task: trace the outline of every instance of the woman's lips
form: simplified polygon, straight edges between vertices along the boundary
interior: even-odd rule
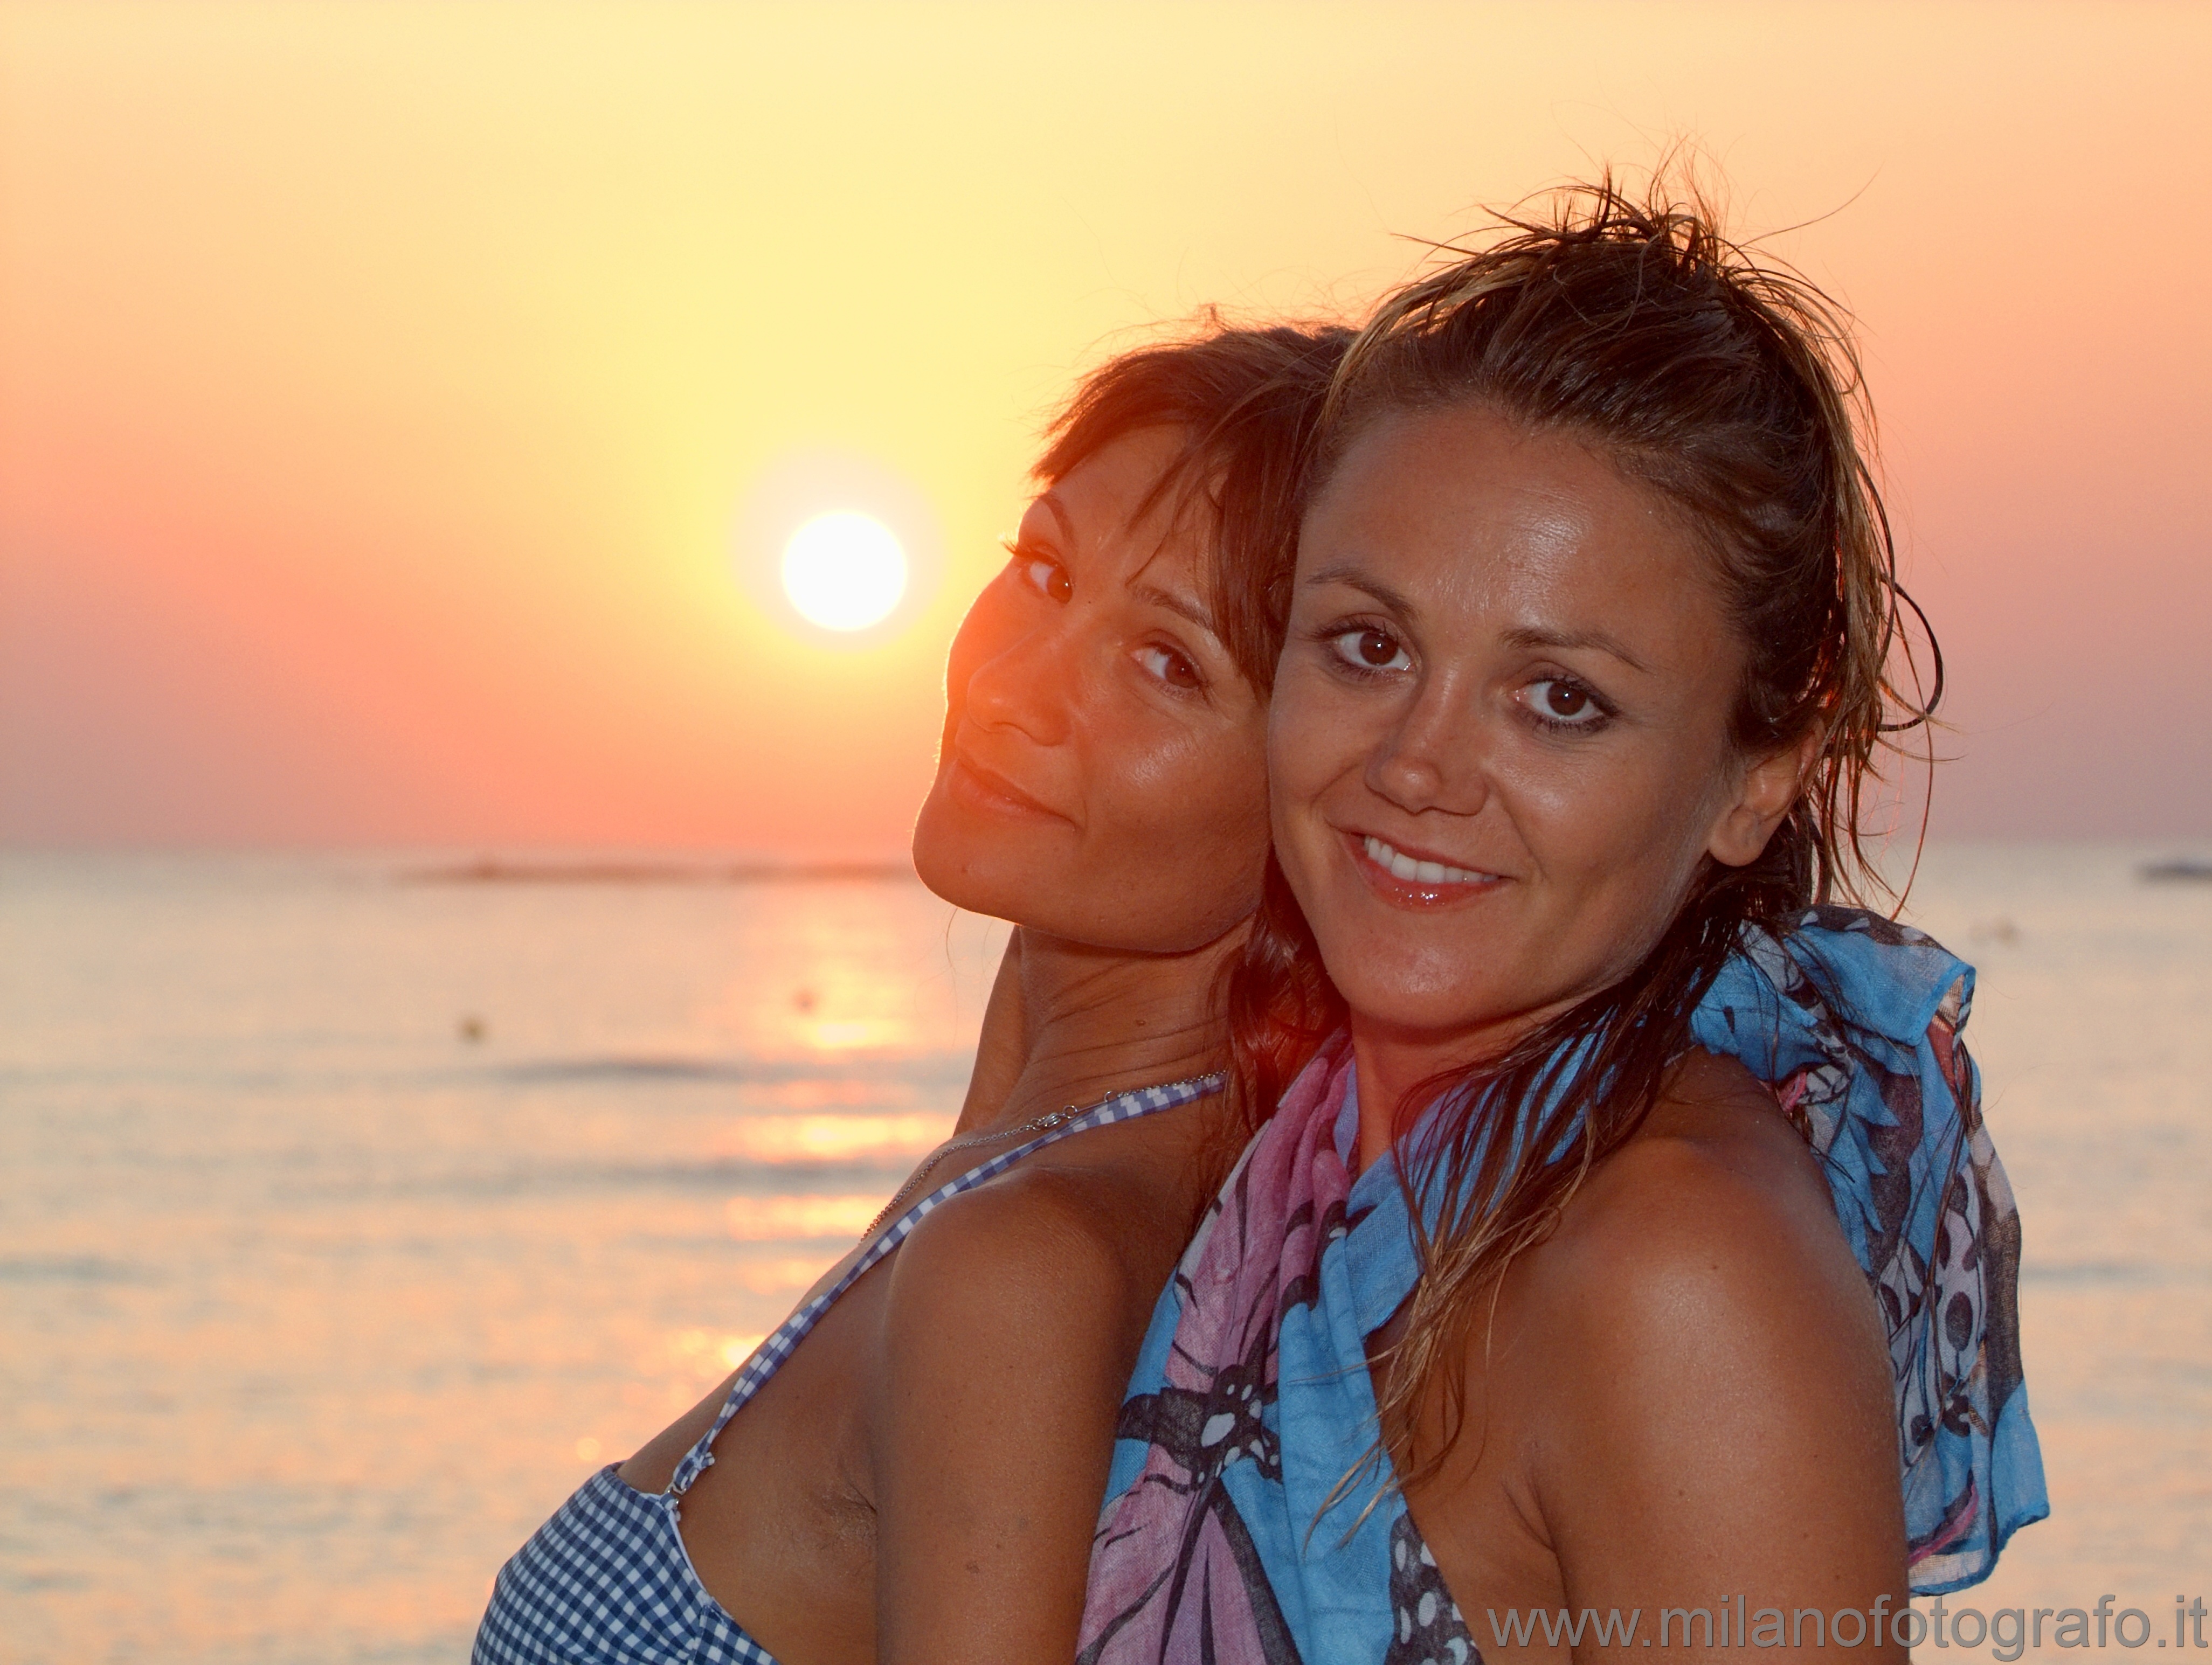
[[[1404,907],[1425,910],[1467,903],[1492,893],[1505,882],[1503,875],[1446,863],[1435,854],[1402,850],[1376,835],[1345,831],[1341,835],[1353,865],[1370,889],[1385,901]]]
[[[972,761],[967,755],[956,748],[952,754],[949,784],[951,793],[969,808],[998,816],[1067,822],[1070,819],[1053,810],[999,774]]]

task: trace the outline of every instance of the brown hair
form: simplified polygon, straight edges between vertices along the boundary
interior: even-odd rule
[[[1674,201],[1659,182],[1639,201],[1607,179],[1559,192],[1547,213],[1504,217],[1498,235],[1387,296],[1341,364],[1317,436],[1309,499],[1367,427],[1388,413],[1479,404],[1532,430],[1573,434],[1672,503],[1709,550],[1747,660],[1731,721],[1737,748],[1753,756],[1819,736],[1803,790],[1758,860],[1741,869],[1706,860],[1668,929],[1629,976],[1531,1029],[1496,1059],[1427,1081],[1397,1108],[1402,1172],[1423,1269],[1380,1404],[1382,1445],[1402,1461],[1401,1481],[1431,1475],[1458,1435],[1464,1413],[1458,1364],[1486,1322],[1489,1294],[1515,1255],[1548,1237],[1586,1176],[1641,1126],[1690,1040],[1691,1014],[1749,923],[1784,929],[1810,905],[1882,890],[1862,841],[1863,796],[1887,733],[1925,722],[1942,690],[1905,693],[1890,674],[1912,604],[1897,583],[1893,546],[1869,460],[1872,428],[1856,353],[1841,313],[1814,288],[1723,239],[1694,188]],[[1248,966],[1297,938],[1272,893]],[[1421,1409],[1441,1390],[1444,1436],[1433,1450],[1417,1449]]]
[[[1048,445],[1032,473],[1051,485],[1115,439],[1150,427],[1181,427],[1186,438],[1176,456],[1132,512],[1135,518],[1172,495],[1210,516],[1209,554],[1200,571],[1203,594],[1220,638],[1243,675],[1263,695],[1270,690],[1285,626],[1303,482],[1326,395],[1355,332],[1334,324],[1232,328],[1212,310],[1200,312],[1185,337],[1122,353],[1085,377],[1048,430]],[[1231,965],[1223,992],[1231,1050],[1231,1129],[1237,1147],[1273,1110],[1292,1078],[1340,1015],[1302,917],[1270,855],[1262,915],[1278,922]]]
[[[1211,308],[1198,313],[1185,337],[1124,352],[1087,375],[1048,430],[1048,446],[1031,472],[1053,485],[1107,445],[1146,427],[1180,427],[1186,435],[1182,448],[1132,512],[1134,519],[1172,496],[1200,506],[1211,518],[1210,556],[1200,570],[1206,600],[1221,639],[1245,678],[1263,694],[1270,689],[1283,636],[1304,467],[1331,380],[1355,335],[1341,324],[1231,327]]]

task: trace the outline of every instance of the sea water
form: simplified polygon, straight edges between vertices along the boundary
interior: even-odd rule
[[[33,1662],[461,1661],[497,1565],[596,1467],[623,1456],[711,1390],[852,1238],[955,1116],[1003,928],[950,911],[908,878],[770,883],[439,883],[418,857],[131,857],[0,856],[0,1660]],[[1929,852],[1909,913],[1982,969],[1970,1038],[2025,1220],[2024,1350],[2055,1517],[2021,1533],[1979,1606],[2087,1607],[2108,1590],[2169,1626],[2172,1595],[2208,1592],[2212,1529],[2212,886],[2145,883],[2135,848],[1949,846]]]

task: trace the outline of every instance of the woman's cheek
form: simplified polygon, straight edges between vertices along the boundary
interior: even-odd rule
[[[1217,744],[1218,737],[1197,735],[1183,729],[1133,724],[1105,772],[1121,784],[1121,796],[1149,824],[1173,824],[1190,814],[1192,794],[1217,796],[1228,749]]]
[[[1651,760],[1607,747],[1605,736],[1558,741],[1522,732],[1502,747],[1494,778],[1526,840],[1545,855],[1544,865],[1557,875],[1616,871],[1644,864],[1669,818],[1669,804],[1680,800],[1679,781],[1668,778]]]
[[[1256,874],[1263,863],[1270,836],[1267,759],[1265,738],[1255,716],[1254,723],[1227,734],[1183,783],[1181,795],[1182,812],[1200,822],[1192,841],[1195,847],[1210,842],[1221,847],[1224,859],[1237,874]]]
[[[1164,862],[1187,861],[1200,852],[1225,846],[1232,860],[1244,856],[1246,845],[1266,840],[1267,754],[1257,713],[1249,724],[1157,736],[1135,748],[1118,772],[1125,786],[1113,796],[1114,818],[1133,845],[1146,846],[1152,860]]]
[[[1279,813],[1312,813],[1325,784],[1342,772],[1344,755],[1358,751],[1355,724],[1343,701],[1330,699],[1331,689],[1309,669],[1279,681],[1269,729],[1268,760],[1270,788]]]
[[[1673,914],[1680,886],[1676,853],[1687,810],[1678,780],[1641,765],[1643,760],[1613,760],[1611,766],[1576,772],[1566,778],[1526,784],[1517,796],[1516,819],[1564,915],[1561,944],[1573,959],[1589,955],[1599,964],[1579,967],[1583,977],[1622,975],[1656,942]]]

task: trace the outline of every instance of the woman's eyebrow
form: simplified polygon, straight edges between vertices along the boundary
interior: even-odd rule
[[[1218,627],[1204,608],[1189,598],[1150,584],[1132,585],[1129,592],[1133,598],[1141,602],[1159,607],[1182,616],[1217,639],[1220,638]]]
[[[1410,621],[1417,618],[1420,610],[1408,596],[1365,572],[1353,562],[1342,562],[1317,569],[1303,581],[1304,589],[1338,584],[1363,591],[1390,611]]]
[[[1065,506],[1054,489],[1049,488],[1034,499],[1034,505],[1042,506],[1054,519],[1064,547],[1072,547],[1077,542],[1073,524]]]
[[[1649,674],[1649,666],[1618,639],[1603,630],[1558,631],[1533,627],[1524,627],[1507,632],[1503,639],[1508,645],[1519,649],[1595,650],[1610,655],[1638,672]]]

